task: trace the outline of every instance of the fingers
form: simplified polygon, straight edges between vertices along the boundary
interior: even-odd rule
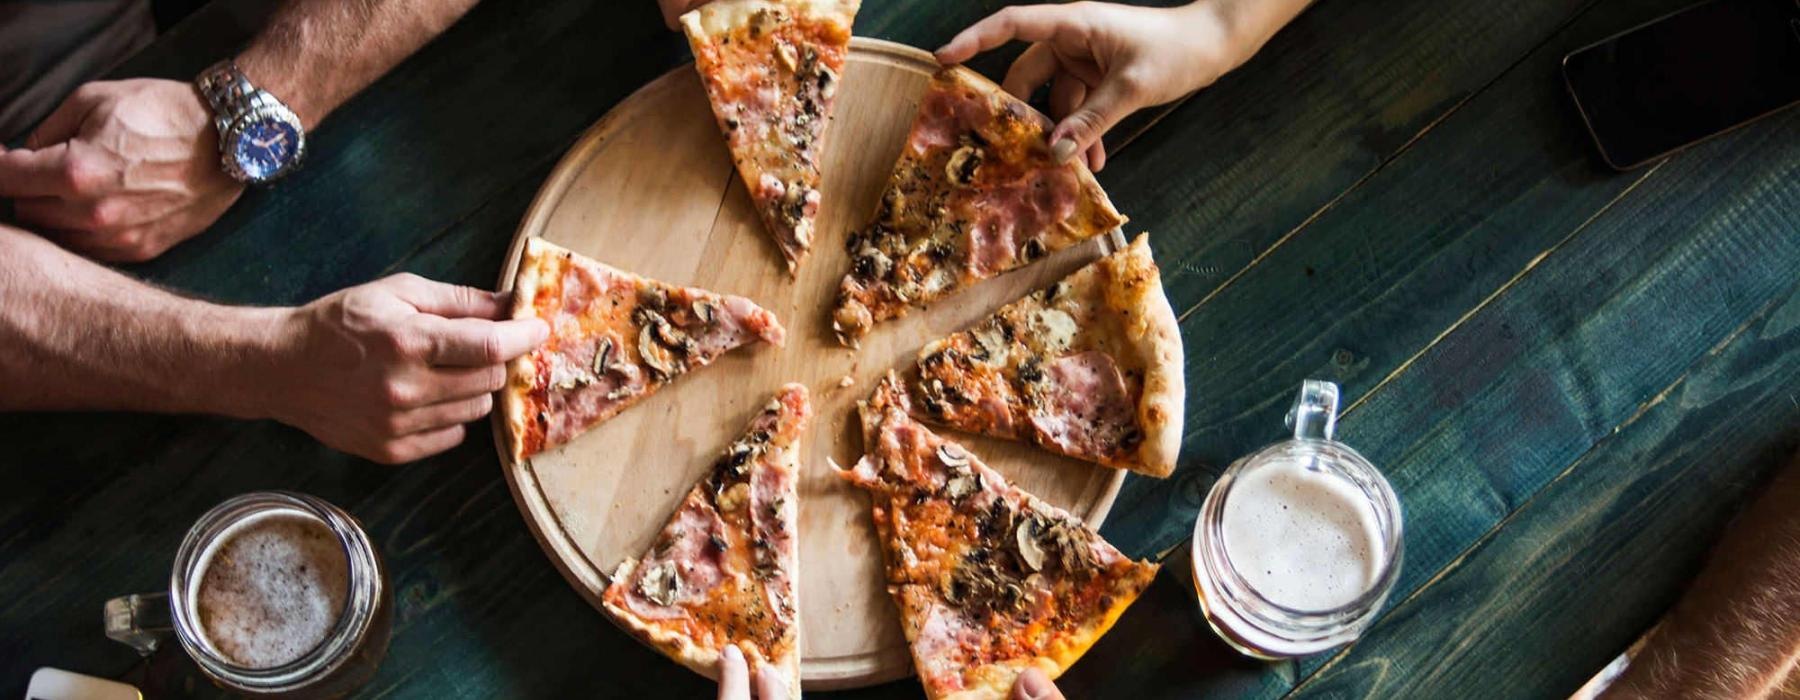
[[[487,395],[499,390],[506,384],[506,367],[502,363],[479,367],[442,367],[429,369],[425,379],[427,384],[417,395],[420,402],[428,404]]]
[[[71,195],[75,188],[69,161],[70,146],[64,142],[56,145],[36,150],[24,149],[0,150],[0,197],[13,198],[52,197]]]
[[[497,319],[503,316],[505,295],[477,288],[443,283],[427,279],[411,273],[403,273],[385,278],[379,282],[390,286],[396,295],[424,313],[451,318],[471,317],[485,319]]]
[[[428,340],[426,359],[430,364],[441,366],[478,367],[500,364],[528,352],[542,343],[549,336],[549,328],[543,321],[534,318],[499,321],[471,318],[448,319],[426,316],[418,320]]]
[[[778,669],[767,663],[759,663],[756,674],[757,700],[784,700],[790,697],[783,673]]]
[[[1085,152],[1096,144],[1102,135],[1139,106],[1135,84],[1128,78],[1116,74],[1109,76],[1096,88],[1089,91],[1087,98],[1079,107],[1061,120],[1052,132],[1050,138],[1053,152],[1059,162],[1065,162],[1076,155]]]
[[[1071,114],[1087,99],[1088,85],[1071,73],[1059,72],[1054,81],[1051,90],[1049,104],[1052,116],[1059,119]],[[1105,149],[1103,140],[1096,140],[1083,154],[1090,170],[1097,172],[1105,166]]]
[[[1016,680],[1011,695],[1012,700],[1064,700],[1064,696],[1060,691],[1042,670],[1032,667],[1024,671]]]
[[[747,665],[741,650],[734,645],[728,645],[721,654],[719,673],[719,700],[749,700],[749,682]]]
[[[438,429],[415,433],[387,441],[375,449],[373,454],[363,455],[375,461],[388,464],[399,464],[419,460],[448,450],[461,443],[465,436],[465,428],[461,423]]]
[[[1038,42],[1052,40],[1068,23],[1067,8],[1051,5],[1009,6],[963,30],[935,52],[936,58],[944,65],[959,64],[980,53],[1000,46],[1012,40]]]
[[[96,98],[103,83],[89,83],[80,87],[67,98],[31,132],[26,141],[28,147],[37,149],[71,140],[77,135],[88,114],[98,102]]]
[[[389,432],[394,435],[409,436],[414,434],[472,422],[486,416],[492,409],[492,393],[485,393],[473,397],[448,401],[390,415]]]
[[[1023,101],[1029,101],[1032,93],[1040,86],[1049,81],[1057,73],[1058,60],[1049,44],[1039,42],[1028,47],[1010,67],[1002,83],[1003,89]]]

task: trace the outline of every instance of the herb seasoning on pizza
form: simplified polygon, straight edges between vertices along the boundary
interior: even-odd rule
[[[832,322],[840,342],[854,347],[876,322],[903,315],[909,307],[940,299],[979,281],[1025,265],[1117,227],[1125,222],[1080,160],[1057,165],[1047,142],[1049,120],[980,76],[957,66],[940,70],[928,84],[906,142],[872,220],[849,237],[846,246],[853,263],[840,285]]]
[[[1018,675],[1034,666],[1055,679],[1090,648],[1154,579],[1158,564],[1130,560],[1075,517],[1015,487],[960,445],[936,435],[904,411],[905,394],[892,373],[860,407],[866,454],[853,468],[838,473],[870,493],[874,523],[883,548],[889,590],[896,602],[918,674],[929,698],[969,700],[1007,698]]]
[[[1175,467],[1184,410],[1183,349],[1177,321],[1165,295],[1145,235],[1140,235],[1130,246],[1090,264],[1066,278],[1003,307],[985,320],[924,347],[910,383],[913,412],[919,417],[965,431],[1025,441],[1067,456],[1166,478]]]
[[[800,697],[798,622],[797,495],[799,440],[813,414],[805,387],[791,383],[783,387],[715,463],[711,472],[692,488],[642,557],[622,562],[602,595],[603,608],[628,630],[670,657],[704,675],[715,676],[720,652],[728,645],[737,645],[753,667],[764,661],[784,672],[791,696]]]
[[[685,373],[704,366],[726,351],[759,340],[780,346],[786,333],[774,315],[747,299],[650,280],[594,261],[538,238],[528,239],[514,288],[513,318],[541,318],[551,326],[551,336],[542,346],[508,363],[508,384],[502,391],[501,401],[515,459],[520,460],[566,442],[652,394]]]
[[[696,59],[696,66],[739,173],[765,225],[794,274],[810,248],[820,199],[820,162],[823,135],[832,110],[847,53],[859,0],[716,0],[680,17]]]

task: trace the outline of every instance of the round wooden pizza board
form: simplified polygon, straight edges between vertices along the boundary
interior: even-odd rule
[[[803,448],[799,519],[800,585],[804,688],[815,690],[864,686],[911,675],[911,663],[883,577],[865,495],[834,475],[830,459],[848,467],[862,454],[854,408],[885,371],[911,363],[923,344],[957,330],[1098,257],[1111,245],[1099,240],[1064,251],[1026,269],[980,284],[943,303],[877,327],[858,350],[844,349],[833,340],[828,315],[838,281],[848,268],[843,239],[870,216],[907,133],[927,79],[938,67],[930,54],[912,47],[859,37],[854,40],[825,147],[823,197],[814,250],[793,279],[751,207],[692,66],[677,68],[640,89],[586,130],[547,179],[523,220],[501,274],[500,287],[510,290],[525,239],[538,236],[617,267],[663,281],[745,296],[777,314],[789,331],[785,348],[759,345],[731,352],[574,440],[520,464],[510,459],[502,421],[494,421],[502,467],[527,524],[570,583],[598,609],[607,571],[647,548],[681,498],[782,383],[801,382],[811,390],[817,417]],[[1099,526],[1122,482],[1124,474],[1008,442],[958,434],[957,438],[1017,485]]]

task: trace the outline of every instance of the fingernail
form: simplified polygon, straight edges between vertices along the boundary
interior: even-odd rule
[[[1045,675],[1035,669],[1031,669],[1022,674],[1017,681],[1017,689],[1024,700],[1038,700],[1051,697],[1054,687]]]
[[[1078,144],[1070,138],[1065,137],[1055,141],[1052,145],[1051,149],[1054,160],[1058,163],[1065,163],[1070,160],[1078,149]]]
[[[744,661],[744,657],[740,649],[734,644],[726,647],[723,653],[723,655],[732,661],[741,663]]]

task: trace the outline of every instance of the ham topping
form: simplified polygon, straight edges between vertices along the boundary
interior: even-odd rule
[[[702,499],[690,497],[683,504],[675,520],[661,535],[650,556],[641,562],[633,574],[635,580],[626,591],[625,601],[631,611],[647,619],[668,619],[686,614],[679,606],[687,602],[704,600],[712,589],[725,579],[720,552],[708,544],[715,538],[724,538],[724,524],[716,510]]]
[[[1045,378],[1030,412],[1030,421],[1040,442],[1074,454],[1110,455],[1138,434],[1133,403],[1128,394],[1118,367],[1110,355],[1099,351],[1089,351],[1057,359],[1046,367]]]

